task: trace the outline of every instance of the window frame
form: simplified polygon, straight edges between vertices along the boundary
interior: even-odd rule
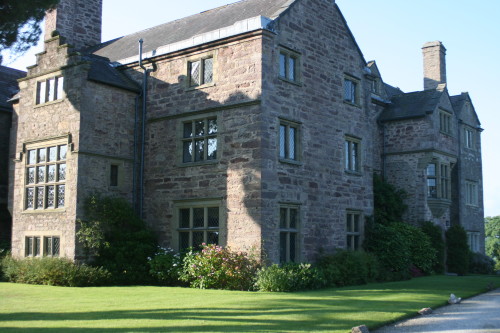
[[[278,77],[282,80],[292,83],[300,85],[301,79],[301,56],[298,52],[282,47],[281,47],[278,54]],[[293,70],[294,71],[290,72],[290,63],[293,59]],[[294,73],[291,76],[290,73]]]
[[[42,238],[43,237],[39,236],[29,235],[31,236],[25,236],[25,257],[41,257],[42,255]]]
[[[453,168],[453,164],[440,162],[434,160],[427,164],[425,169],[426,185],[427,198],[432,200],[433,199],[438,199],[451,200],[451,172]],[[435,186],[435,192],[431,193],[429,183],[430,180],[434,180]],[[429,166],[434,164],[434,174],[429,174]]]
[[[465,201],[466,205],[476,207],[480,206],[479,205],[479,183],[476,181],[466,180],[465,183],[466,190],[465,193]]]
[[[452,136],[452,113],[441,109],[439,111],[439,123],[440,133],[444,134],[448,136]]]
[[[361,80],[350,75],[346,74],[343,79],[342,87],[343,87],[342,99],[344,103],[355,106],[360,106],[360,102],[361,98],[360,93],[360,86]],[[347,86],[349,83],[349,87]]]
[[[300,238],[301,220],[300,205],[287,203],[283,203],[279,205],[278,215],[279,243],[279,263],[294,262],[300,262]],[[291,226],[292,218],[291,211],[295,211],[295,227]],[[281,215],[285,210],[285,216]]]
[[[216,77],[215,73],[216,71],[216,56],[212,53],[208,53],[203,55],[194,57],[190,57],[186,62],[187,72],[186,70],[187,86],[188,89],[197,89],[211,86],[215,85]],[[206,66],[206,62],[208,59],[212,59],[212,70],[211,81],[206,82],[205,78]],[[198,63],[200,67],[198,75],[198,83],[193,84],[193,80],[192,69],[193,64]]]
[[[278,133],[278,157],[281,162],[296,164],[301,162],[301,154],[302,150],[301,141],[301,123],[281,118],[279,118]],[[294,128],[294,133],[293,156],[291,156],[290,135],[290,130]],[[282,136],[282,128],[284,131],[284,141],[283,143]]]
[[[467,126],[465,127],[464,128],[464,147],[468,149],[475,149],[475,130]]]
[[[64,84],[64,77],[61,73],[57,75],[54,75],[41,79],[36,82],[35,97],[35,105],[44,105],[52,102],[56,102],[61,100],[65,98]],[[51,90],[51,82],[53,82],[53,87]]]
[[[218,240],[217,245],[223,246],[225,243],[225,238],[222,234],[222,231],[225,225],[225,217],[222,204],[222,200],[218,199],[208,199],[210,200],[189,201],[181,201],[174,203],[174,227],[175,235],[172,243],[179,252],[187,249],[182,247],[181,233],[188,233],[188,248],[191,247],[195,248],[200,246],[201,244],[196,245],[193,243],[194,239],[193,233],[197,233],[203,232],[203,239],[202,243],[209,244],[214,244],[209,241],[209,233],[217,233]],[[208,219],[209,215],[208,208],[218,208],[218,227],[210,227]],[[194,224],[194,216],[193,211],[196,209],[203,209],[203,227],[196,227]],[[189,210],[189,225],[186,227],[182,226],[182,215],[181,210]]]
[[[346,221],[345,225],[346,229],[345,231],[346,235],[346,243],[345,247],[347,250],[360,251],[363,239],[364,227],[363,218],[363,214],[361,211],[351,210],[347,210],[346,215]],[[357,232],[355,227],[357,221],[358,228]]]
[[[185,118],[180,121],[179,132],[180,141],[179,155],[179,166],[187,166],[209,164],[216,163],[220,160],[221,152],[220,136],[221,132],[219,117],[213,113],[202,115],[203,116]],[[195,154],[196,142],[203,141],[203,159],[197,161]],[[215,158],[209,158],[209,140],[215,140]],[[203,121],[203,135],[195,136],[196,129],[196,123]],[[185,155],[186,143],[191,143],[191,157],[190,161],[186,161],[185,159],[187,155]],[[213,134],[209,132],[209,122],[215,120],[216,130]],[[185,130],[185,125],[189,123],[191,124],[191,136],[187,137]]]
[[[67,185],[69,172],[68,163],[71,152],[67,137],[63,139],[30,143],[24,145],[24,156],[25,156],[23,176],[23,212],[37,212],[60,211],[65,209],[67,202],[66,200],[68,191]],[[49,205],[49,195],[48,188],[53,187],[53,205]],[[50,148],[55,148],[56,160],[50,160]],[[54,165],[54,180],[48,180],[50,174],[49,168]],[[40,161],[40,150],[45,150],[44,161]],[[65,147],[65,153],[64,158],[61,158],[61,147]],[[39,169],[43,169],[43,181],[38,180],[41,175]],[[40,191],[43,187],[43,198],[39,201]],[[34,163],[32,163],[31,152],[34,152]],[[63,194],[62,205],[60,199]],[[61,174],[65,176],[61,180]],[[30,206],[31,198],[32,196],[32,203]],[[60,192],[61,187],[64,189]],[[31,174],[30,170],[33,170]]]
[[[480,252],[480,245],[479,240],[480,236],[480,232],[472,231],[467,231],[467,241],[470,251],[476,253]]]
[[[43,236],[43,255],[46,257],[59,257],[60,255],[60,250],[61,244],[60,237],[58,236]],[[58,244],[57,251],[54,251],[56,247],[55,245],[56,241],[57,239]],[[48,246],[50,243],[50,253],[48,253],[49,251]]]
[[[362,139],[354,136],[349,135],[345,135],[344,142],[344,168],[345,172],[353,174],[362,174]],[[354,147],[358,148],[353,156],[353,151]]]

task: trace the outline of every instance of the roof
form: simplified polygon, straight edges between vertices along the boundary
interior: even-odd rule
[[[450,96],[450,100],[452,104],[454,110],[458,113],[460,118],[463,118],[460,116],[462,116],[461,112],[465,103],[469,102],[472,107],[472,111],[473,115],[477,122],[477,125],[480,127],[481,123],[473,105],[472,106],[472,101],[469,94],[467,92],[463,92],[459,95],[454,96]]]
[[[389,121],[406,119],[411,118],[416,118],[425,116],[425,115],[433,112],[438,104],[443,91],[439,90],[426,90],[422,91],[401,94],[393,96],[391,100],[392,103],[384,110],[380,117],[380,121]]]
[[[141,91],[138,85],[121,72],[115,68],[109,63],[109,59],[93,55],[87,55],[82,57],[84,61],[85,60],[90,62],[90,69],[88,73],[88,79],[93,81],[136,92]]]
[[[384,87],[387,95],[390,99],[391,98],[394,96],[399,95],[404,93],[400,88],[394,87],[388,84],[384,83]]]
[[[11,104],[7,101],[19,91],[18,84],[17,80],[22,77],[26,76],[26,72],[11,68],[0,65],[0,109],[5,110],[11,110],[12,108]]]
[[[254,18],[261,17],[273,20],[286,10],[295,0],[244,0],[199,13],[188,17],[170,22],[116,39],[99,45],[88,50],[91,53],[108,58],[113,62],[138,56],[138,39],[144,39],[143,50],[144,54],[149,52],[156,56],[156,50],[163,46],[180,43],[181,49],[185,41],[204,34],[214,35],[212,40],[227,37],[232,32],[242,31],[240,25],[246,25],[248,30],[253,26],[253,22],[244,21]],[[228,27],[224,32],[219,30]]]

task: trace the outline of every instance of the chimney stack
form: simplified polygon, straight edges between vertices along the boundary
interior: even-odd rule
[[[78,50],[101,43],[102,15],[102,0],[61,0],[55,9],[46,13],[45,32],[45,41],[53,37],[53,32],[57,31],[60,36],[64,37],[65,42],[69,44]]]
[[[425,43],[422,49],[423,53],[424,73],[424,90],[435,89],[441,84],[446,83],[446,49],[442,43],[438,41]]]

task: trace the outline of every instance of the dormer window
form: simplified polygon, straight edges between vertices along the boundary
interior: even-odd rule
[[[64,92],[64,78],[61,76],[57,76],[41,81],[37,82],[37,87],[36,104],[42,104],[53,101],[58,100],[63,98]]]

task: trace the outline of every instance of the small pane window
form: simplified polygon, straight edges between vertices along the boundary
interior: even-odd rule
[[[208,161],[217,159],[217,130],[218,130],[216,117],[186,122],[183,125],[182,152],[182,162],[187,163]]]
[[[360,155],[360,150],[361,140],[354,138],[350,137],[346,137],[344,146],[345,152],[344,150],[345,160],[345,170],[352,172],[361,172]]]
[[[42,104],[48,102],[57,100],[63,98],[64,90],[64,81],[63,77],[53,77],[37,83],[37,89],[36,104]]]
[[[353,104],[357,104],[358,98],[358,86],[357,82],[351,79],[344,78],[344,101]]]
[[[191,247],[196,248],[200,248],[202,243],[209,244],[219,244],[220,212],[220,207],[218,206],[207,205],[207,206],[199,205],[201,206],[183,207],[178,209],[178,233],[179,251]]]
[[[299,62],[299,58],[298,54],[291,52],[293,51],[281,50],[279,56],[279,76],[284,79],[295,82],[299,81],[298,73]]]
[[[354,250],[360,250],[362,230],[361,221],[361,213],[357,212],[348,212],[346,219],[346,245],[347,249]]]
[[[189,78],[189,87],[195,87],[200,86],[205,84],[209,84],[213,82],[213,70],[214,66],[213,57],[203,59],[189,62],[188,64]]]
[[[285,160],[290,160],[295,161],[299,160],[298,154],[299,146],[299,134],[299,126],[298,124],[282,120],[280,124],[279,129],[279,155],[280,159]]]

